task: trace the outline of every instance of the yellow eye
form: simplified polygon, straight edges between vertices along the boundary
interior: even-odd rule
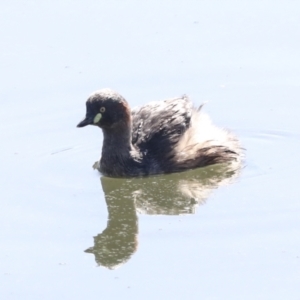
[[[105,111],[105,107],[101,107],[100,110],[101,113],[104,113]]]

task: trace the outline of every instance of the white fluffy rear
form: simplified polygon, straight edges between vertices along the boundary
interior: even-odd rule
[[[219,128],[212,124],[209,116],[195,109],[194,110],[191,119],[191,127],[187,130],[179,141],[175,149],[176,157],[178,161],[183,161],[193,159],[195,158],[195,154],[199,149],[215,146],[219,146],[226,147],[229,149],[236,150],[241,148],[235,136],[225,129]]]

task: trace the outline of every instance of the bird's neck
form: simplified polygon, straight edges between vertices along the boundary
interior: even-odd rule
[[[129,156],[131,149],[132,151],[131,134],[131,126],[120,126],[115,128],[103,129],[103,141],[102,156],[105,155],[117,154],[117,153],[125,155],[128,154]]]
[[[127,127],[123,126],[123,127],[111,129],[103,129],[104,140],[103,141],[102,156],[100,162],[100,166],[99,170],[105,175],[115,177],[121,177],[129,175],[133,172],[136,172],[136,164],[135,156],[137,155],[136,151],[131,142],[131,127]]]

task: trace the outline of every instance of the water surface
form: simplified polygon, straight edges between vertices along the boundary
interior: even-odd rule
[[[1,73],[1,170],[2,194],[0,218],[2,239],[0,272],[1,278],[0,291],[3,299],[160,299],[299,299],[300,260],[299,143],[300,22],[298,2],[250,1],[243,2],[229,1],[170,1],[145,3],[133,1],[51,1],[4,2],[0,4],[2,48],[0,55]],[[143,179],[108,179],[101,176],[90,167],[99,158],[102,141],[101,131],[94,128],[76,129],[76,125],[85,114],[85,100],[93,90],[109,86],[121,93],[132,106],[187,93],[197,105],[208,101],[204,108],[217,125],[231,129],[240,139],[246,151],[244,167],[234,170],[211,168]]]

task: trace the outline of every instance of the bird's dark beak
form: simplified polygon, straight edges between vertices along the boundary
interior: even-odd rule
[[[87,117],[80,122],[77,126],[78,128],[93,124],[93,118],[87,116]]]

